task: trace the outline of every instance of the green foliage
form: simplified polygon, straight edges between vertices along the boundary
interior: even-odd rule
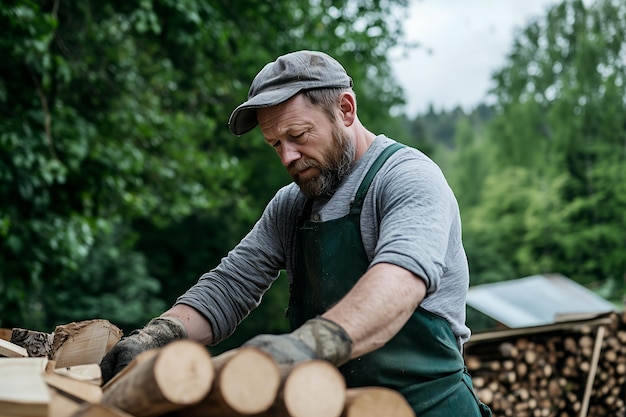
[[[212,268],[249,229],[277,189],[290,179],[257,130],[243,138],[233,138],[226,125],[230,111],[244,99],[251,79],[265,63],[283,53],[299,49],[321,49],[340,59],[354,79],[359,102],[359,118],[372,130],[420,148],[440,163],[460,201],[464,224],[464,237],[474,284],[558,271],[617,301],[626,293],[626,113],[625,4],[616,0],[604,0],[587,4],[579,0],[565,0],[519,32],[505,66],[494,75],[495,108],[482,105],[467,114],[461,109],[427,113],[412,120],[388,115],[404,100],[387,61],[386,52],[400,40],[400,20],[407,1],[282,0],[270,2],[254,0],[134,0],[123,2],[20,0],[3,2],[0,12],[0,148],[0,327],[20,326],[50,331],[58,323],[95,317],[107,318],[127,330],[141,325],[168,306],[203,273]],[[214,348],[218,351],[235,346],[256,333],[286,331],[287,280],[282,275],[233,337]]]
[[[463,204],[465,239],[475,283],[514,278],[537,273],[560,272],[586,285],[611,282],[610,288],[619,289],[612,297],[618,301],[626,292],[626,258],[622,255],[626,249],[626,201],[624,197],[626,182],[626,45],[623,41],[626,33],[626,6],[623,2],[604,0],[589,5],[577,0],[563,2],[550,10],[545,18],[533,22],[517,37],[507,65],[494,76],[497,115],[487,132],[457,154],[458,161],[468,158],[475,162],[477,154],[482,153],[485,167],[478,176],[470,162],[459,175],[474,178],[479,194],[465,195],[470,186],[459,187],[460,200]]]
[[[106,318],[120,327],[128,333],[135,327],[138,320],[146,322],[162,312],[168,305],[157,297],[160,289],[159,281],[149,276],[146,259],[141,253],[132,250],[133,244],[132,234],[125,230],[118,230],[112,234],[103,235],[93,245],[82,268],[55,285],[47,285],[45,290],[48,295],[42,293],[39,298],[44,305],[43,311],[47,312],[46,321],[59,324],[77,320],[85,320],[93,318]]]
[[[257,0],[134,0],[123,2],[21,0],[6,2],[0,8],[0,55],[0,217],[0,327],[17,326],[48,330],[59,323],[95,316],[106,318],[129,330],[157,314],[223,256],[246,232],[279,186],[288,182],[287,174],[257,133],[237,140],[226,129],[231,110],[244,99],[251,79],[264,64],[282,53],[300,48],[325,50],[344,62],[358,89],[361,118],[381,132],[390,122],[389,109],[402,102],[401,92],[391,76],[385,53],[398,39],[400,27],[397,10],[407,6],[406,0],[379,2],[322,0],[261,2]],[[278,284],[274,298],[284,303],[285,288]],[[282,317],[284,307],[274,307],[270,316]],[[274,329],[271,318],[262,324]]]

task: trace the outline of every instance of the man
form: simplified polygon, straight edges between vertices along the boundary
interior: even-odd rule
[[[228,124],[232,133],[242,135],[258,125],[268,145],[272,146],[295,182],[279,190],[249,234],[214,269],[204,275],[168,311],[119,342],[102,362],[103,378],[108,380],[140,352],[185,337],[210,345],[225,339],[256,305],[282,269],[286,269],[290,284],[289,319],[294,332],[283,335],[260,335],[245,343],[268,351],[279,363],[291,364],[312,358],[325,359],[339,367],[349,387],[373,385],[393,387],[405,396],[419,417],[491,415],[477,399],[463,365],[462,346],[471,334],[465,324],[465,302],[469,281],[467,261],[461,240],[461,225],[457,203],[439,168],[422,153],[366,129],[357,117],[357,104],[350,77],[339,63],[323,52],[301,51],[287,54],[266,65],[253,80],[247,100],[233,111]]]

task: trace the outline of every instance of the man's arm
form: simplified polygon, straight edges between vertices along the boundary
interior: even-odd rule
[[[187,338],[201,343],[207,345],[213,343],[213,334],[211,326],[204,316],[195,309],[185,304],[177,304],[162,314],[161,317],[172,317],[178,320],[186,329]]]
[[[354,359],[381,347],[395,335],[403,327],[425,296],[426,288],[424,281],[409,271],[398,266],[386,263],[379,263],[368,270],[342,300],[321,316],[336,323],[344,329],[353,342],[350,358]]]
[[[308,359],[324,359],[338,366],[381,347],[401,330],[426,294],[426,287],[424,281],[406,269],[387,263],[381,263],[374,266],[364,275],[343,299],[320,317],[310,319],[291,333],[279,335],[258,335],[244,345],[252,346],[265,350],[279,363],[289,365]]]

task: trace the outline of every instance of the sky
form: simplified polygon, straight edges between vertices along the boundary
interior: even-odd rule
[[[480,103],[489,103],[488,92],[493,86],[491,79],[492,74],[505,65],[507,55],[512,49],[515,33],[525,28],[531,19],[542,18],[550,7],[559,4],[558,0],[411,0],[404,28],[406,41],[419,43],[420,47],[410,51],[405,58],[399,50],[391,51],[389,55],[392,69],[400,85],[404,88],[407,104],[404,111],[410,117],[426,112],[431,104],[436,111],[451,110],[459,105],[468,112]]]

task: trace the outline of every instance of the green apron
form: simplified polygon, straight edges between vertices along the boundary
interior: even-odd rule
[[[348,387],[369,386],[382,386],[394,389],[404,394],[418,417],[491,416],[489,409],[478,401],[473,389],[454,335],[446,320],[419,307],[398,334],[382,347],[340,367]],[[397,143],[385,149],[374,163],[358,189],[349,214],[342,218],[324,222],[314,222],[309,220],[313,200],[307,201],[296,230],[294,277],[292,282],[288,314],[291,326],[294,330],[309,319],[324,313],[345,295],[368,269],[369,261],[362,243],[360,228],[360,213],[365,196],[374,177],[390,155],[403,146]]]

